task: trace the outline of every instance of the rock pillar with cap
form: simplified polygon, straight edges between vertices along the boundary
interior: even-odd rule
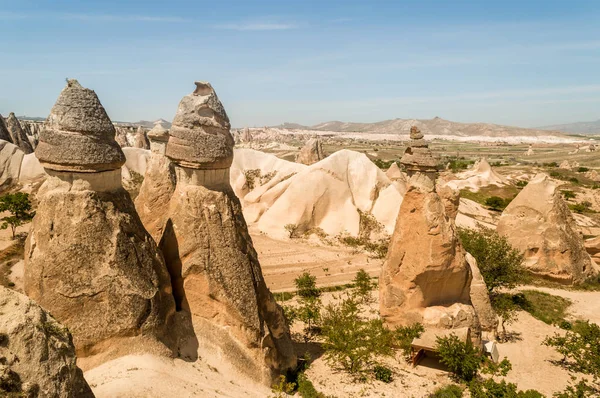
[[[169,276],[157,246],[142,225],[130,197],[121,184],[121,167],[126,159],[115,139],[114,127],[94,91],[84,88],[76,80],[69,80],[56,102],[47,120],[35,153],[49,176],[40,189],[38,195],[39,204],[25,248],[25,266],[24,287],[27,294],[50,312],[72,332],[78,355],[83,358],[99,354],[106,358],[144,351],[171,353],[160,341],[167,341],[165,332],[174,313],[174,303]]]
[[[229,169],[232,163],[234,142],[230,132],[230,122],[223,107],[210,83],[196,82],[196,91],[182,98],[171,128],[166,153],[175,165],[177,184],[168,208],[169,219],[160,243],[172,280],[178,310],[190,312],[201,349],[225,355],[237,369],[268,385],[280,374],[284,374],[295,367],[296,359],[283,313],[265,284],[258,258],[242,214],[242,208],[229,183]]]

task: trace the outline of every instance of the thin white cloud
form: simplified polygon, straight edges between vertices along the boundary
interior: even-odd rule
[[[295,29],[297,26],[292,24],[282,23],[228,23],[213,26],[217,29],[231,30],[242,31],[275,31]]]

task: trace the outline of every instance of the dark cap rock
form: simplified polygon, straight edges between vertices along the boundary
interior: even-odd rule
[[[170,130],[166,155],[179,165],[190,168],[201,169],[221,169],[230,167],[233,159],[233,149],[234,141],[230,131],[230,123],[224,108],[211,85],[206,82],[196,82],[196,91],[182,98]]]
[[[125,157],[115,138],[115,129],[105,110],[94,91],[83,87],[76,80],[70,79],[60,94],[45,123],[45,127],[40,134],[40,140],[35,152],[37,157],[45,168],[61,171],[90,172],[97,172],[118,169],[125,163]]]

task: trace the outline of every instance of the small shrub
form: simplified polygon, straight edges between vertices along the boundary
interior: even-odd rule
[[[280,375],[277,383],[272,385],[272,392],[274,393],[273,398],[283,398],[293,392],[295,388],[295,383],[288,382],[285,375]]]
[[[568,200],[568,199],[572,199],[576,197],[576,193],[571,190],[562,190],[561,193],[562,193],[564,198]]]
[[[250,169],[248,170],[244,170],[244,175],[246,182],[246,184],[245,184],[249,191],[252,191],[256,186],[256,179],[261,177],[261,170],[259,169]]]
[[[309,272],[305,272],[297,278],[296,278],[294,282],[297,290],[297,294],[302,298],[318,298],[321,294],[319,290],[316,285],[316,276],[311,275]]]
[[[518,391],[516,384],[512,383],[508,383],[504,380],[497,382],[492,379],[488,379],[484,380],[472,380],[469,384],[469,391],[472,398],[544,398],[544,395],[534,390]]]
[[[459,386],[455,384],[451,384],[437,389],[433,393],[429,395],[429,398],[463,398],[463,389]]]
[[[582,204],[580,203],[576,203],[578,204],[569,205],[569,207],[572,211],[576,213],[581,214],[588,210],[589,209]]]
[[[353,281],[355,288],[355,294],[358,299],[361,303],[368,303],[372,301],[371,292],[376,286],[376,284],[372,282],[371,278],[367,272],[363,269],[360,269],[357,273]]]
[[[588,321],[583,322],[579,322],[573,326],[572,330],[567,331],[564,336],[555,333],[554,337],[547,337],[542,344],[555,348],[557,352],[563,355],[562,364],[573,371],[589,374],[596,378],[600,377],[600,326]]]
[[[452,334],[447,337],[437,337],[436,344],[437,351],[440,357],[440,362],[448,367],[448,368],[455,376],[459,380],[467,382],[471,381],[476,375],[482,363],[482,359],[480,354],[470,341],[464,342],[460,341],[456,335]]]
[[[591,385],[584,379],[579,380],[576,384],[567,386],[565,390],[554,395],[555,398],[579,398],[596,397],[600,396],[600,392],[598,388]]]
[[[580,167],[576,170],[580,173],[584,173],[589,171],[589,168],[585,167]]]
[[[284,227],[284,228],[288,233],[289,238],[291,239],[297,237],[298,229],[299,231],[299,226],[296,224],[286,224]]]
[[[562,176],[559,172],[554,171],[553,170],[550,174],[551,177],[559,179],[563,177]]]
[[[391,369],[381,365],[376,365],[373,370],[374,371],[375,379],[381,381],[385,383],[390,383],[393,381]]]
[[[408,326],[395,328],[394,335],[398,347],[402,352],[406,360],[410,359],[411,351],[411,347],[412,341],[416,338],[420,337],[425,330],[422,324],[418,323],[413,324]]]
[[[297,380],[297,386],[298,386],[297,390],[300,397],[305,398],[326,398],[325,395],[317,391],[313,384],[304,373],[300,373]]]
[[[577,178],[573,177],[572,177],[567,180],[573,184],[579,184],[579,180]]]
[[[522,180],[520,180],[515,183],[515,184],[517,187],[522,188],[528,185],[528,181]]]
[[[291,292],[282,292],[278,293],[273,293],[273,296],[276,301],[280,302],[287,301],[293,298],[294,296],[295,295]]]
[[[493,196],[486,199],[485,198],[484,204],[492,209],[497,210],[503,210],[510,202],[509,200],[507,204],[507,201],[500,197],[496,196]]]

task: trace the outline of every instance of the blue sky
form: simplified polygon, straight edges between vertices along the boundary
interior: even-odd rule
[[[394,118],[431,118],[437,116],[456,121],[497,123],[529,127],[549,124],[600,119],[600,1],[426,1],[326,1],[298,0],[258,1],[48,0],[0,0],[0,41],[2,52],[0,67],[0,114],[12,111],[20,115],[47,116],[67,77],[78,79],[84,86],[95,89],[113,121],[172,119],[181,97],[193,91],[195,79],[212,82],[235,127],[273,125],[285,122],[311,124],[331,120],[371,122]]]

